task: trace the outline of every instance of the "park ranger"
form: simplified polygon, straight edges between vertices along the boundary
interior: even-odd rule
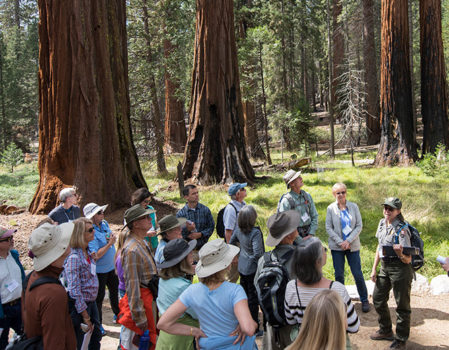
[[[410,238],[410,232],[401,213],[402,204],[399,198],[390,197],[385,200],[383,204],[384,208],[384,218],[380,220],[376,235],[379,243],[377,249],[371,275],[371,280],[376,283],[373,295],[373,304],[378,314],[379,328],[375,333],[370,336],[372,340],[394,340],[388,349],[405,349],[405,344],[409,336],[410,330],[410,319],[411,311],[410,300],[411,286],[413,275],[413,270],[411,264],[411,256],[404,254],[403,247],[411,247]],[[391,287],[393,290],[397,305],[396,310],[397,320],[395,337],[392,331],[392,324],[389,311],[388,302]],[[377,266],[381,261],[381,267],[379,273],[377,273]]]
[[[284,176],[283,179],[287,185],[287,189],[291,189],[290,192],[284,194],[279,201],[278,212],[282,212],[290,210],[297,210],[300,214],[300,218],[298,224],[298,229],[299,235],[303,238],[307,238],[316,233],[318,222],[318,214],[313,201],[311,195],[305,191],[301,189],[304,184],[300,171],[289,170]]]

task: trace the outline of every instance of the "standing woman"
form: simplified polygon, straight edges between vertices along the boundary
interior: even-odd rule
[[[264,254],[264,245],[262,232],[259,227],[255,227],[257,216],[257,214],[253,206],[249,205],[245,205],[240,211],[238,215],[238,227],[234,230],[229,243],[230,244],[240,243],[240,253],[238,261],[238,269],[240,276],[240,283],[247,295],[248,299],[248,305],[252,316],[255,322],[259,323],[258,317],[259,309],[258,299],[254,281],[259,259]]]
[[[150,216],[152,226],[148,232],[148,237],[144,238],[150,243],[150,247],[153,253],[154,254],[158,245],[158,239],[156,231],[157,225],[157,221],[156,212],[154,208],[150,204],[152,197],[152,195],[147,188],[140,188],[132,194],[131,201],[131,206],[139,204],[145,209],[149,209],[153,210],[153,213],[149,214]]]
[[[362,229],[362,220],[358,206],[354,203],[346,200],[347,189],[344,183],[336,183],[332,188],[332,194],[337,200],[328,206],[326,217],[326,230],[329,236],[328,243],[331,251],[335,273],[335,280],[344,284],[344,276],[345,256],[347,260],[354,278],[360,299],[362,303],[362,312],[369,312],[370,308],[367,290],[363,274],[361,269],[360,250],[360,241],[359,236]]]
[[[376,234],[379,243],[377,249],[371,275],[371,280],[376,283],[373,294],[373,304],[378,314],[379,328],[375,333],[370,336],[372,340],[394,340],[390,346],[391,349],[405,349],[407,340],[410,332],[410,316],[411,312],[410,299],[411,286],[413,275],[413,270],[411,264],[411,256],[403,254],[403,247],[410,247],[410,232],[401,213],[402,203],[399,198],[391,197],[385,200],[383,204],[384,208],[384,218],[380,220]],[[388,305],[388,301],[391,288],[393,288],[393,293],[397,304],[396,311],[397,318],[396,329],[396,336],[394,336],[392,329],[392,324]],[[388,246],[392,247],[394,252],[388,256],[384,256],[382,246]],[[379,273],[377,273],[377,266],[381,261],[381,267]]]
[[[70,312],[77,340],[77,349],[79,350],[83,342],[84,333],[81,329],[81,323],[87,324],[89,331],[93,330],[88,349],[91,350],[96,350],[100,349],[100,345],[101,335],[99,317],[96,301],[99,283],[96,274],[96,263],[88,247],[89,242],[94,239],[94,230],[92,221],[85,218],[80,218],[74,221],[75,226],[70,240],[71,252],[64,264],[64,271],[63,275],[67,285],[67,291],[69,296],[72,300],[72,306]]]
[[[98,295],[96,301],[100,319],[100,324],[102,324],[102,306],[105,294],[106,285],[109,292],[109,299],[112,310],[114,314],[114,323],[119,312],[118,299],[118,287],[119,283],[118,278],[115,272],[115,268],[114,259],[116,250],[114,245],[116,241],[116,237],[109,227],[108,223],[104,218],[104,212],[109,205],[100,206],[95,203],[88,203],[83,209],[84,216],[88,219],[92,220],[94,231],[94,239],[89,242],[89,249],[96,261],[96,271],[99,284]],[[101,327],[102,336],[106,334],[102,325]]]
[[[78,197],[75,186],[69,188],[65,188],[60,191],[59,194],[60,205],[53,209],[48,215],[56,224],[61,224],[67,222],[71,222],[81,217],[81,212],[80,207],[76,205],[78,202]]]

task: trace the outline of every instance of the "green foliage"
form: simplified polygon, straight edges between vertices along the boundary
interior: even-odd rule
[[[444,144],[439,144],[436,149],[435,153],[425,153],[422,159],[416,164],[423,172],[425,174],[432,177],[447,177],[449,174],[449,151],[446,150]]]
[[[18,165],[13,174],[7,170],[0,167],[0,198],[3,204],[14,205],[21,207],[27,207],[30,203],[35,192],[39,181],[39,176],[36,162],[33,164],[22,164]]]
[[[10,143],[7,147],[2,153],[0,159],[0,163],[8,167],[11,173],[14,171],[14,167],[15,167],[22,162],[23,162],[23,153],[14,143]]]

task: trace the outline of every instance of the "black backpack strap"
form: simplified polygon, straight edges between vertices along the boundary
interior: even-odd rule
[[[230,204],[234,209],[237,217],[238,212],[237,208],[231,203],[233,202],[229,202],[229,206]]]
[[[61,283],[59,279],[52,277],[48,276],[44,276],[39,278],[35,281],[33,283],[30,287],[29,290],[30,291],[35,288],[41,285],[46,284],[57,284],[61,285]]]
[[[329,289],[332,289],[332,284],[333,286],[334,281],[331,281],[330,284]]]
[[[302,304],[301,301],[299,294],[297,282],[297,280],[295,280],[295,284],[297,296],[299,303],[300,308],[302,308]]]

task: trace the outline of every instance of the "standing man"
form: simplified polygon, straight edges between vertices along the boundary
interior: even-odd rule
[[[198,251],[208,240],[213,233],[215,224],[210,209],[199,202],[199,195],[198,190],[195,185],[188,185],[183,188],[183,194],[184,198],[187,202],[183,208],[177,212],[176,216],[179,218],[183,218],[187,219],[186,223],[186,227],[182,229],[182,237],[188,241],[196,239],[197,243],[195,250]]]
[[[313,201],[311,195],[305,191],[301,189],[304,185],[300,170],[297,172],[290,170],[284,175],[283,179],[287,185],[287,189],[291,189],[290,192],[284,194],[281,198],[278,207],[278,212],[282,212],[290,210],[294,210],[298,211],[300,215],[298,223],[298,233],[304,240],[315,234],[318,224],[318,214]]]
[[[0,350],[6,349],[8,342],[9,331],[11,327],[18,334],[22,334],[21,302],[22,282],[25,277],[24,269],[19,260],[19,254],[17,250],[13,250],[13,234],[17,231],[12,229],[6,229],[0,226],[0,327],[2,330],[0,338]]]
[[[125,222],[130,231],[127,239],[121,253],[125,284],[126,295],[120,301],[120,313],[118,317],[118,323],[122,324],[126,329],[122,333],[122,344],[128,349],[132,343],[133,338],[135,333],[142,335],[145,330],[149,330],[151,343],[150,350],[154,350],[156,342],[157,336],[155,321],[155,314],[156,310],[155,303],[156,296],[154,284],[158,283],[157,278],[157,269],[150,248],[145,240],[148,231],[152,225],[150,215],[154,210],[143,208],[140,204],[136,204],[125,212]]]
[[[65,188],[60,191],[59,194],[60,205],[53,209],[48,215],[49,217],[59,225],[60,224],[73,221],[81,217],[81,211],[78,205],[78,197],[75,186],[69,188]]]

